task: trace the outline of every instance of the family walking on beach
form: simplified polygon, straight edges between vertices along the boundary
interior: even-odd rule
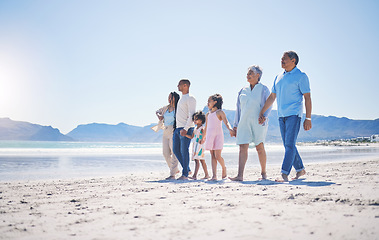
[[[239,147],[238,176],[229,179],[235,181],[243,181],[243,175],[248,156],[249,144],[254,144],[257,152],[261,168],[261,180],[267,179],[266,165],[267,159],[264,143],[268,128],[268,119],[273,103],[277,101],[279,124],[285,152],[281,170],[281,176],[275,181],[288,182],[292,166],[296,171],[296,176],[292,179],[297,179],[306,173],[302,160],[296,148],[296,141],[300,128],[303,111],[303,97],[306,111],[303,127],[307,131],[312,128],[311,119],[312,104],[311,100],[309,80],[306,74],[297,69],[299,58],[295,51],[287,51],[282,55],[281,64],[284,71],[275,77],[271,93],[267,87],[260,83],[262,75],[262,68],[257,65],[249,66],[247,74],[247,81],[249,85],[241,89],[238,94],[233,128],[228,121],[226,115],[222,109],[223,99],[220,94],[211,95],[208,99],[208,113],[205,114],[201,111],[196,112],[196,99],[189,93],[191,82],[187,79],[180,80],[177,86],[183,97],[174,91],[170,93],[168,99],[169,104],[156,111],[159,123],[152,129],[156,131],[163,129],[162,145],[164,157],[170,170],[170,175],[167,180],[176,179],[176,174],[180,173],[178,166],[180,162],[182,169],[181,175],[177,180],[197,179],[198,172],[201,164],[204,171],[204,179],[210,179],[203,151],[209,150],[211,155],[212,176],[210,180],[217,181],[217,163],[221,165],[223,179],[227,178],[227,170],[221,154],[224,143],[224,136],[221,123],[224,123],[231,136],[236,137],[236,143]],[[192,159],[195,163],[195,170],[193,174],[189,167],[190,159],[189,146],[193,138]]]

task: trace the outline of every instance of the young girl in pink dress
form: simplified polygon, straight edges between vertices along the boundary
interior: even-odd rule
[[[227,174],[225,165],[224,160],[221,156],[222,151],[224,142],[224,137],[222,127],[222,120],[232,136],[233,131],[227,119],[225,114],[222,110],[223,99],[220,94],[215,94],[210,96],[208,100],[208,105],[209,111],[206,116],[206,124],[204,133],[202,141],[205,142],[205,149],[210,150],[211,156],[212,171],[213,175],[211,181],[217,181],[217,162],[219,162],[222,168],[222,177],[223,179],[227,177]]]

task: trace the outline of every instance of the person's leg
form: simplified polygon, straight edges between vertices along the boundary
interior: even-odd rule
[[[214,153],[217,160],[217,162],[219,162],[222,168],[222,179],[226,178],[227,177],[227,173],[225,164],[224,160],[221,155],[222,150],[214,150]]]
[[[199,161],[201,161],[197,159],[193,160],[195,161],[195,170],[193,176],[189,178],[196,180],[197,178],[198,171],[199,169],[200,165]]]
[[[169,143],[170,153],[171,157],[170,162],[171,160],[171,166],[170,170],[171,172],[171,176],[175,176],[179,171],[178,166],[179,163],[174,153],[173,148],[173,134],[172,132],[169,138],[168,137]]]
[[[211,158],[212,174],[212,179],[210,180],[214,181],[217,180],[217,160],[215,155],[215,151],[214,150],[210,150]]]
[[[301,118],[297,116],[293,116],[293,122],[291,118],[290,125],[291,123],[293,125],[293,129],[291,125],[291,128],[293,133],[295,133],[294,140],[294,148],[295,154],[293,162],[293,164],[292,164],[296,171],[296,176],[292,179],[297,179],[302,176],[306,174],[306,172],[304,168],[303,162],[297,149],[296,144],[297,137],[301,126]]]
[[[266,152],[264,147],[264,143],[262,142],[256,146],[256,148],[258,155],[259,160],[261,167],[261,179],[267,179],[266,166],[267,159]]]
[[[188,154],[188,173],[191,174],[192,174],[192,172],[190,168],[190,157],[189,148],[191,144],[191,142],[192,140],[188,138],[186,138],[187,142],[186,143]],[[187,132],[188,135],[192,135],[193,134],[194,128],[190,128]]]
[[[182,164],[183,170],[182,172],[184,177],[188,177],[188,173],[190,172],[189,163],[189,158],[190,160],[189,153],[189,148],[191,141],[192,140],[184,136],[180,136],[180,149],[182,160]],[[187,135],[192,135],[193,129],[194,128],[190,128],[187,133],[189,134]]]
[[[285,146],[285,142],[286,138],[285,139],[286,131],[286,124],[285,126],[286,118],[284,117],[279,117],[279,124],[282,140],[284,146]],[[277,180],[275,181],[282,182],[288,182],[288,175],[281,173],[282,178],[275,179]],[[284,163],[284,159],[286,158],[283,158],[283,161],[282,166]]]
[[[292,116],[290,116],[285,118],[284,125],[285,130],[284,132],[284,136],[282,136],[282,138],[284,137],[284,141],[283,141],[285,149],[285,154],[282,166],[282,173],[288,176],[294,163],[296,155],[297,150],[296,146],[296,142],[300,127],[301,118],[296,115]],[[300,157],[298,164],[302,163]]]
[[[170,176],[173,176],[172,171],[171,154],[171,150],[169,145],[170,139],[169,141],[169,136],[163,134],[162,141],[162,149],[163,155],[170,170]]]
[[[296,175],[293,179],[293,180],[298,179],[302,176],[306,174],[306,172],[301,158],[298,152],[297,147],[296,149],[296,153],[294,163],[293,165],[296,171]]]
[[[167,135],[163,134],[162,139],[162,151],[163,155],[166,160],[166,161],[169,166],[169,164],[168,157],[169,159],[170,155],[171,150],[170,152],[169,141],[169,137]]]
[[[230,178],[230,180],[235,181],[243,181],[243,178],[244,170],[248,157],[248,152],[249,144],[243,144],[239,145],[239,161],[238,170],[238,174],[236,177],[232,178]]]
[[[183,168],[183,162],[181,152],[181,145],[180,134],[180,130],[183,128],[176,128],[173,135],[173,151],[178,161]]]
[[[296,152],[294,161],[293,166],[297,172],[303,170],[304,168],[304,167],[303,163],[302,158],[301,158],[296,146],[295,145]]]
[[[203,179],[208,179],[209,177],[209,173],[208,172],[206,163],[204,159],[203,159],[201,160],[200,160],[202,167],[204,171],[205,176],[204,177]]]

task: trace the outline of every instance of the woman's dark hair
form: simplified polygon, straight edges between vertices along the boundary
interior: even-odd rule
[[[219,94],[215,94],[209,97],[214,101],[217,101],[217,103],[213,106],[219,109],[222,109],[223,99],[221,95]]]
[[[171,92],[170,94],[171,98],[171,100],[174,100],[174,105],[175,111],[174,118],[174,122],[173,126],[175,130],[176,128],[176,119],[177,105],[180,98],[180,95],[174,91],[175,92]]]
[[[205,114],[201,111],[198,111],[194,113],[192,117],[192,120],[195,121],[197,119],[202,121],[202,124],[204,124],[206,120]]]

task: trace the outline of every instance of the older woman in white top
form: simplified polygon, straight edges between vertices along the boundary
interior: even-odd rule
[[[259,114],[267,99],[270,94],[269,89],[264,85],[260,83],[260,81],[262,74],[262,68],[256,65],[248,67],[247,80],[249,85],[241,89],[242,90],[238,93],[237,106],[233,128],[234,130],[234,136],[236,136],[236,142],[239,146],[240,149],[239,154],[239,163],[238,174],[235,178],[229,178],[234,181],[243,181],[243,176],[244,170],[248,157],[248,150],[250,142],[254,145],[258,154],[261,167],[261,179],[267,179],[266,168],[266,154],[264,146],[264,143],[269,123],[259,124]],[[271,110],[271,108],[265,112],[265,116],[268,116]]]
[[[157,131],[160,127],[164,130],[162,140],[162,145],[163,155],[165,159],[170,170],[170,176],[165,179],[175,179],[175,175],[179,172],[178,165],[178,161],[173,151],[173,134],[175,127],[175,116],[177,104],[180,98],[179,94],[175,92],[171,92],[168,97],[169,105],[163,107],[156,111],[156,114],[160,122],[153,130]]]

